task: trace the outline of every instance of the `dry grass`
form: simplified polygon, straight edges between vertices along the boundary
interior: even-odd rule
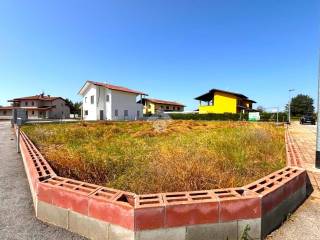
[[[259,123],[226,122],[186,121],[172,121],[164,125],[160,121],[160,128],[164,127],[164,131],[159,132],[155,131],[153,123],[147,122],[112,122],[90,123],[47,124],[24,126],[23,129],[44,155],[58,175],[138,193],[199,190],[240,186],[248,183],[285,166],[285,154],[284,129],[271,124]]]

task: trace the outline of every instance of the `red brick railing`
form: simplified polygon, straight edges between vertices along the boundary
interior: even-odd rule
[[[103,223],[129,230],[128,235],[133,239],[139,239],[144,234],[150,234],[150,230],[157,230],[157,235],[148,239],[165,239],[167,233],[178,234],[177,230],[185,233],[185,237],[180,239],[206,239],[202,229],[205,225],[212,231],[218,226],[228,226],[227,236],[230,240],[235,236],[240,239],[240,233],[246,224],[251,225],[251,234],[257,239],[264,237],[280,224],[290,212],[294,210],[305,199],[306,171],[300,168],[289,166],[265,177],[243,187],[211,190],[152,194],[140,195],[115,189],[100,186],[57,176],[48,163],[27,136],[21,131],[20,145],[35,204],[37,216],[42,220],[68,228],[73,226],[68,217],[66,226],[58,222],[57,217],[50,218],[38,204],[45,203],[66,211],[79,214],[89,221],[98,220],[99,224]],[[286,143],[289,165],[296,161],[297,165],[299,161],[289,135],[286,134]],[[90,229],[86,231],[71,229],[83,235],[94,238],[90,234]],[[195,230],[198,237],[190,237]],[[117,234],[122,237],[123,232]]]

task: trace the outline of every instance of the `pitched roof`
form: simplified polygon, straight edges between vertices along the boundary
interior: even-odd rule
[[[15,107],[12,106],[0,106],[0,110],[11,110]]]
[[[85,87],[86,83],[90,83],[94,85],[103,87],[109,89],[124,92],[132,93],[136,94],[147,95],[147,94],[140,91],[130,89],[125,87],[119,86],[114,85],[105,83],[97,82],[89,80],[87,80],[83,87],[80,89],[79,94],[84,87]]]
[[[35,107],[22,107],[6,106],[2,106],[1,108],[0,106],[0,110],[9,110],[18,109],[33,110],[48,110],[54,108],[51,106]]]
[[[250,99],[246,99],[246,101],[254,103],[256,103],[256,101]]]
[[[214,92],[220,92],[236,96],[240,98],[245,99],[248,101],[250,101],[254,103],[256,102],[252,100],[247,99],[249,98],[248,97],[240,93],[228,91],[223,90],[219,89],[212,89],[210,90],[206,93],[195,98],[195,100],[200,100],[207,101],[212,100],[212,95],[213,97]]]
[[[17,109],[32,110],[48,110],[54,108],[53,106],[45,106],[43,107],[17,107]]]
[[[53,97],[49,95],[38,94],[40,95],[29,96],[25,97],[15,98],[11,100],[8,100],[8,102],[11,102],[25,100],[35,100],[48,101],[52,101],[59,98],[64,99],[60,97]]]
[[[149,98],[144,98],[143,100],[149,101],[153,103],[165,104],[169,105],[182,106],[184,107],[185,105],[182,104],[174,101],[170,101],[157,99]]]

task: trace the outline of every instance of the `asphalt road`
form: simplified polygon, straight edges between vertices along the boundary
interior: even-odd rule
[[[0,121],[0,239],[3,240],[7,239],[14,240],[14,239],[25,240],[31,239],[33,240],[58,239],[62,240],[73,239],[85,239],[66,230],[53,226],[45,224],[36,219],[33,207],[32,199],[22,160],[20,155],[16,153],[16,142],[9,122]]]

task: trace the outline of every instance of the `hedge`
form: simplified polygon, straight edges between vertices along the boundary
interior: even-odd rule
[[[232,120],[234,121],[247,119],[247,116],[243,116],[243,114],[234,114],[230,113],[218,114],[209,113],[209,114],[188,113],[185,114],[181,113],[172,113],[168,115],[173,119],[188,120]]]
[[[187,120],[216,120],[225,121],[229,120],[233,121],[244,120],[248,120],[248,114],[234,114],[230,113],[218,114],[211,113],[207,114],[189,113],[183,114],[185,113],[170,113],[169,115],[172,119]],[[269,113],[264,112],[260,113],[260,121],[276,121],[276,113]],[[278,118],[279,122],[283,122],[287,121],[287,114],[282,112],[278,114]]]
[[[260,121],[276,121],[277,119],[277,114],[275,113],[261,112],[260,115]],[[279,122],[286,122],[288,120],[288,116],[286,112],[279,112],[278,114],[278,118]]]

